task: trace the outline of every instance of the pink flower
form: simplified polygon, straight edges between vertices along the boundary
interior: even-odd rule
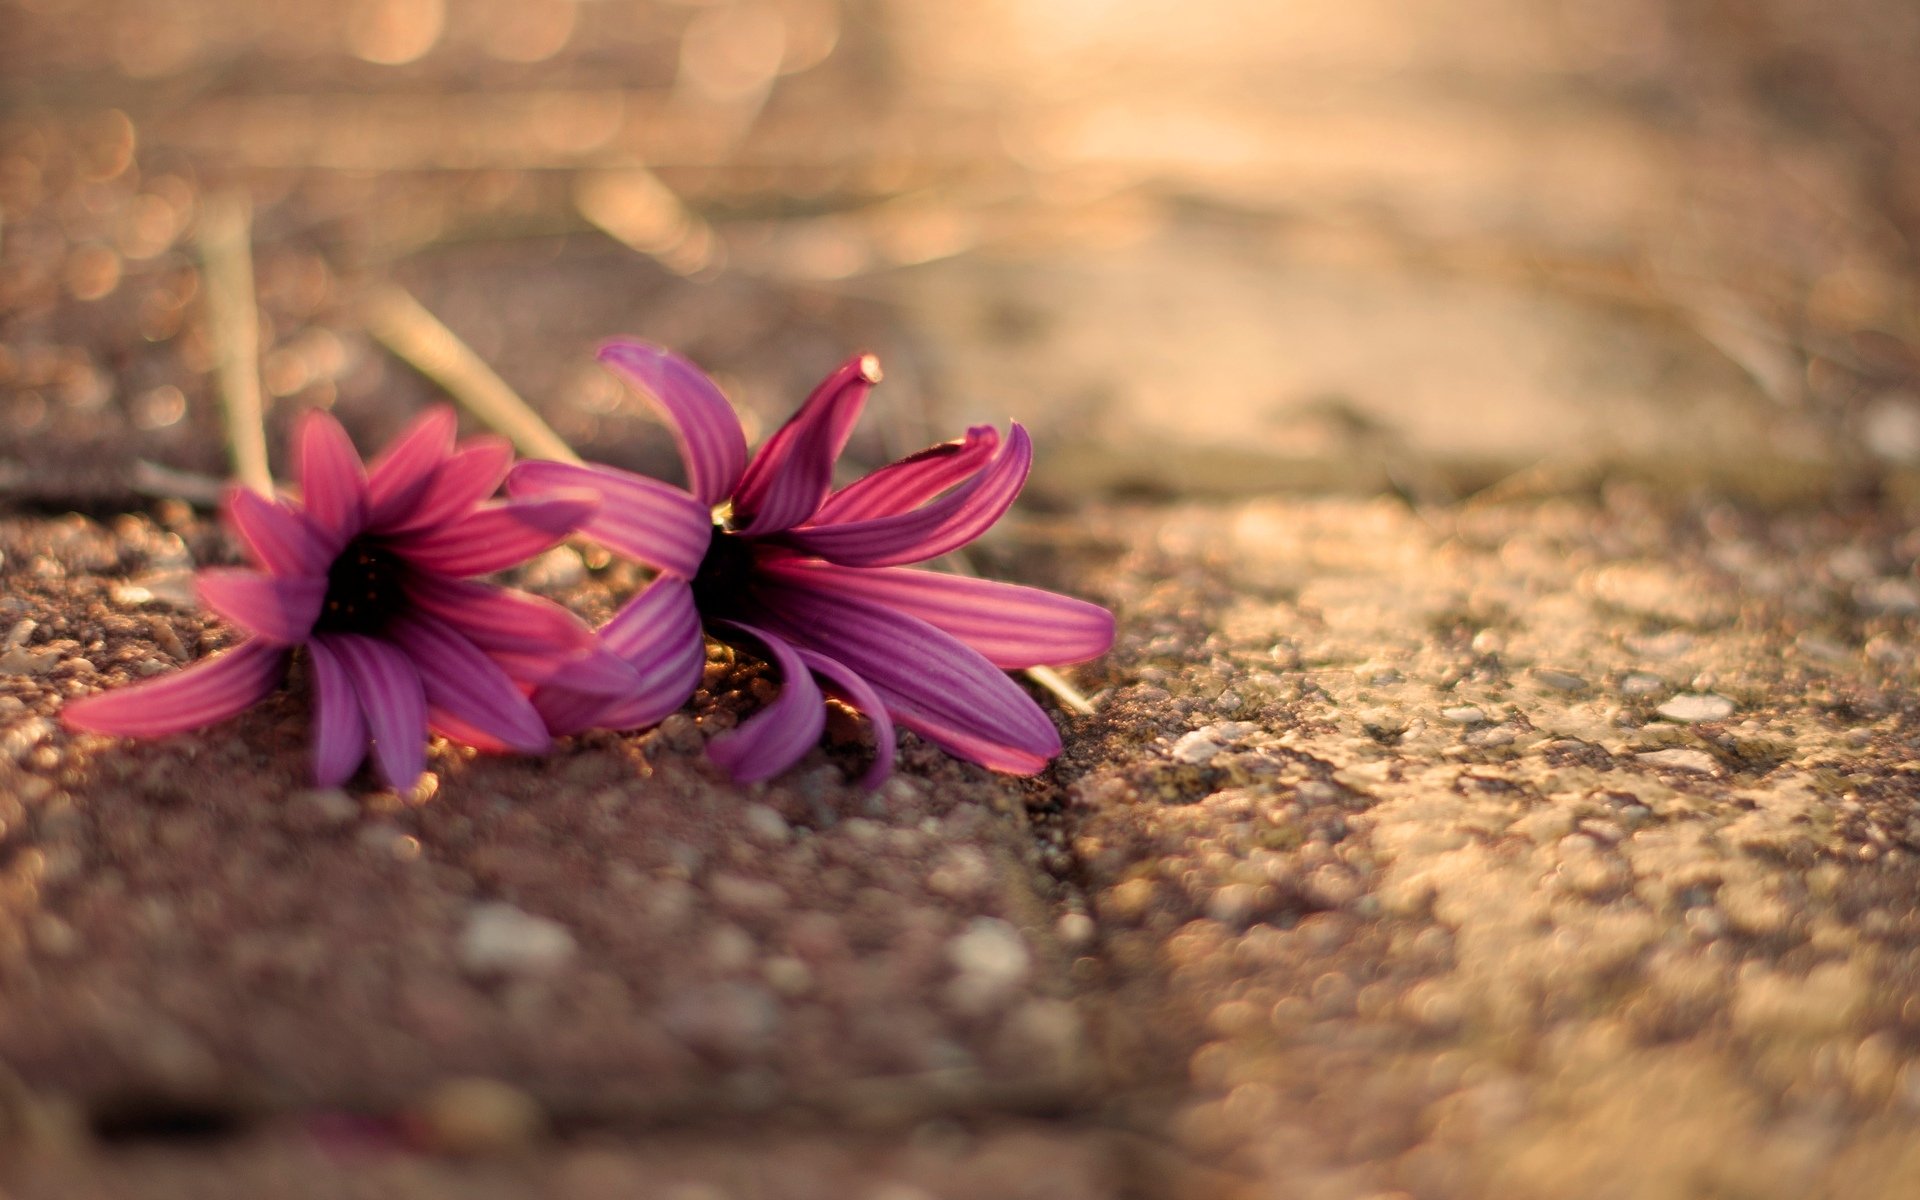
[[[961,440],[935,445],[832,492],[831,474],[880,369],[872,355],[855,356],[821,383],[794,416],[750,457],[738,419],[717,386],[689,362],[658,347],[624,339],[603,347],[599,358],[630,378],[662,411],[678,439],[692,493],[612,468],[523,461],[508,477],[509,494],[528,497],[574,486],[598,490],[605,502],[582,532],[660,572],[602,631],[602,643],[638,669],[644,688],[612,703],[560,686],[541,688],[533,698],[556,734],[594,726],[625,728],[652,723],[684,702],[704,670],[702,626],[721,640],[757,643],[781,673],[782,693],[759,713],[709,742],[709,754],[741,782],[783,772],[817,743],[826,720],[820,684],[869,716],[878,742],[869,786],[890,772],[896,721],[963,758],[1015,774],[1037,773],[1062,747],[1050,718],[1004,670],[1093,659],[1111,646],[1113,616],[1098,606],[1038,589],[909,568],[972,542],[1004,514],[1022,487],[1032,459],[1028,435],[1016,422],[1004,443],[992,427],[975,427]]]
[[[416,419],[368,469],[335,418],[317,411],[302,417],[293,440],[302,500],[273,500],[237,487],[227,495],[224,518],[259,569],[206,568],[195,580],[203,603],[252,636],[225,653],[159,679],[69,703],[62,717],[71,728],[122,736],[162,736],[225,720],[264,698],[282,680],[294,648],[304,648],[313,683],[313,775],[321,787],[347,781],[371,749],[381,776],[394,788],[410,787],[424,768],[424,742],[429,728],[484,749],[540,753],[551,740],[527,693],[562,674],[582,693],[625,693],[636,685],[632,668],[597,647],[591,630],[560,606],[521,592],[471,580],[519,563],[568,536],[599,507],[592,493],[558,493],[538,499],[489,502],[511,465],[512,450],[501,438],[476,438],[456,448],[454,414],[441,406]]]

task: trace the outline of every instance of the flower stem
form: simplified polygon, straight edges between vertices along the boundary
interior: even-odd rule
[[[566,442],[522,398],[467,345],[403,288],[391,284],[378,287],[363,303],[363,314],[370,332],[400,358],[437,383],[478,418],[505,436],[527,457],[578,464],[582,461]]]
[[[198,236],[206,276],[209,329],[216,361],[217,382],[224,410],[229,452],[236,479],[244,486],[271,497],[273,484],[268,460],[258,362],[259,328],[251,249],[251,204],[245,192],[229,191],[206,199]]]

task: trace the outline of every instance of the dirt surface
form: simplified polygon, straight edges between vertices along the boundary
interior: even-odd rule
[[[1916,478],[1920,457],[1920,130],[1913,117],[1920,25],[1891,1],[1583,4],[1542,0],[1066,5],[845,0],[375,0],[263,7],[234,0],[0,0],[0,833],[0,1196],[436,1196],[1353,1198],[1902,1197],[1920,1193],[1920,836]],[[435,748],[422,790],[306,787],[304,681],[219,728],[144,745],[65,733],[60,702],[218,652],[233,636],[191,605],[189,569],[235,556],[205,508],[226,470],[200,228],[211,206],[248,201],[272,452],[303,409],[329,407],[370,450],[439,394],[369,333],[366,298],[395,282],[417,295],[589,457],[674,476],[670,440],[590,359],[596,340],[630,332],[679,347],[714,370],[761,433],[854,348],[879,352],[888,375],[850,449],[850,469],[1010,415],[1035,431],[1036,469],[1021,508],[976,550],[978,570],[1111,603],[1121,619],[1115,652],[1073,672],[1095,714],[1057,713],[1067,752],[1038,780],[1000,779],[905,737],[896,780],[861,794],[862,724],[840,713],[818,753],[768,785],[728,787],[700,747],[769,694],[758,665],[717,657],[689,708],[649,734],[576,738],[537,762]],[[530,565],[517,581],[601,619],[641,580],[584,546]]]

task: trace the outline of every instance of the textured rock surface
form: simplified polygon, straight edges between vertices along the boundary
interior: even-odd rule
[[[1912,616],[1859,603],[1911,571],[1913,546],[1900,527],[1817,518],[1756,519],[1723,507],[1666,516],[1626,491],[1607,504],[1567,503],[1416,513],[1397,503],[1273,503],[1115,515],[1096,525],[1121,552],[1103,574],[1125,615],[1111,694],[1073,749],[1059,834],[1082,874],[1112,1003],[1105,1032],[1114,1064],[1162,1062],[1193,1091],[1175,1103],[1169,1135],[1190,1154],[1250,1176],[1247,1195],[1592,1196],[1904,1196],[1920,1185],[1908,1131],[1920,1110],[1915,932],[1920,931],[1920,838],[1911,777],[1920,744]],[[1731,711],[1663,720],[1672,696],[1724,696]],[[1223,749],[1199,763],[1179,751],[1202,734]]]

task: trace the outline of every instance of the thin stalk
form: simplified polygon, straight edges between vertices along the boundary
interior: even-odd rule
[[[275,491],[268,461],[258,358],[259,326],[251,248],[251,203],[245,192],[231,191],[207,198],[197,236],[206,275],[209,330],[215,357],[217,384],[224,411],[228,447],[236,480],[244,486],[269,497]]]
[[[362,311],[370,333],[405,362],[434,381],[483,422],[502,433],[527,457],[579,464],[583,462],[570,446],[473,350],[406,291],[396,285],[382,285],[365,300]]]

